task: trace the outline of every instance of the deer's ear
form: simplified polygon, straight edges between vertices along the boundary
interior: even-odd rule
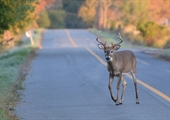
[[[98,44],[98,48],[102,50],[104,50],[104,46],[102,44]]]
[[[114,50],[118,50],[121,46],[122,45],[116,45],[115,47],[114,45]]]

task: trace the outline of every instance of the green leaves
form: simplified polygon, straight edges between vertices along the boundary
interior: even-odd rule
[[[10,24],[13,24],[13,22],[10,17],[9,15],[8,17],[9,11],[11,11],[11,8],[4,3],[5,2],[0,1],[0,33],[1,35],[4,31],[5,30],[9,29]]]
[[[37,21],[38,24],[40,28],[48,28],[50,25],[50,20],[48,16],[48,13],[45,9],[44,11],[40,13],[39,18]]]
[[[145,39],[146,44],[150,46],[154,45],[155,44],[157,40],[161,39],[160,36],[166,36],[166,27],[161,26],[152,21],[147,22],[142,20],[141,19],[137,25],[137,29],[141,31],[142,34]]]
[[[25,27],[27,27],[30,23],[32,21],[36,19],[34,11],[35,6],[35,2],[36,0],[5,0],[1,0],[0,3],[0,34],[4,34],[2,33],[6,30],[9,30],[11,27],[16,33],[16,28],[19,29]]]
[[[130,1],[125,1],[127,0],[123,1],[119,9],[121,12],[121,20],[123,21],[124,25],[131,24],[136,25],[139,20],[139,18],[142,19],[144,18],[147,19],[149,18],[149,13],[147,9],[147,7],[149,3],[149,1],[144,1],[138,0],[132,1],[134,0]]]

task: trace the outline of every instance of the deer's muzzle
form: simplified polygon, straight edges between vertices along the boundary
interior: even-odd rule
[[[113,60],[112,59],[110,56],[106,56],[106,60],[109,61]]]

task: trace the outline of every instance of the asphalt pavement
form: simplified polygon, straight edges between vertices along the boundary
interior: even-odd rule
[[[131,49],[135,54],[137,58],[137,78],[166,96],[167,99],[152,91],[146,87],[138,83],[138,88],[140,104],[136,104],[135,97],[135,91],[133,81],[127,77],[125,78],[128,84],[125,93],[125,101],[122,105],[116,106],[114,102],[111,99],[108,87],[109,78],[106,66],[104,65],[86,49],[87,47],[93,51],[98,56],[105,61],[103,51],[99,50],[97,46],[96,37],[85,29],[70,29],[68,30],[46,30],[42,42],[43,49],[41,49],[36,53],[38,54],[30,65],[30,70],[23,84],[25,88],[22,92],[21,100],[15,108],[15,112],[20,120],[170,120],[170,98],[170,63],[156,59],[148,55],[144,54],[139,50]],[[116,89],[117,79],[115,79],[113,85],[113,92],[116,96]]]

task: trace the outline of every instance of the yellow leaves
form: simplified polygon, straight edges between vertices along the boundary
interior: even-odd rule
[[[86,22],[87,24],[91,24],[94,20],[95,12],[95,8],[96,0],[86,0],[85,4],[81,6],[78,14],[78,17],[81,17],[85,23]]]

